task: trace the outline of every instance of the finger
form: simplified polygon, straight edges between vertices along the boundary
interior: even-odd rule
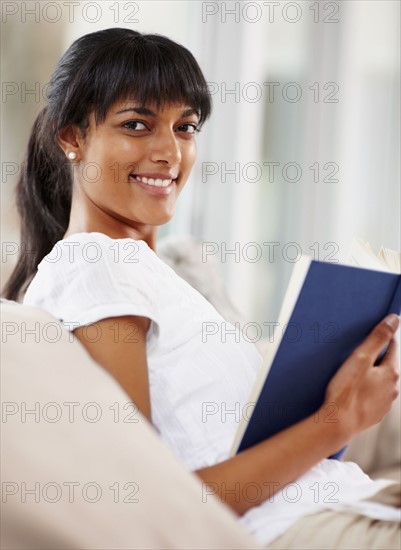
[[[369,358],[372,362],[375,361],[379,354],[388,343],[393,339],[395,331],[397,330],[400,320],[398,316],[394,314],[391,314],[386,317],[375,327],[364,341],[358,347],[355,351],[357,355],[365,358],[365,359]]]
[[[389,346],[383,358],[382,363],[384,362],[387,364],[394,364],[394,366],[397,366],[398,360],[398,344],[394,337],[390,342]]]

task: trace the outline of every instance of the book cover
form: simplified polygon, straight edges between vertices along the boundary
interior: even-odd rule
[[[241,420],[231,451],[232,455],[268,438],[316,412],[323,405],[327,385],[337,370],[351,353],[388,313],[401,314],[401,276],[384,266],[382,270],[319,261],[303,256],[294,268],[283,304],[270,351],[249,400],[254,406],[252,412]],[[327,406],[327,412],[315,421],[336,422],[336,403]],[[345,449],[329,458],[340,458]]]

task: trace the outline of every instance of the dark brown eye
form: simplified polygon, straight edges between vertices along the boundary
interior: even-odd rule
[[[184,124],[179,127],[178,130],[184,132],[184,133],[193,134],[197,132],[199,132],[199,130],[195,124],[191,124],[187,123],[189,124]]]
[[[125,123],[124,122],[123,126],[131,130],[146,130],[147,128],[143,122],[137,121],[129,121]],[[138,127],[138,125],[141,126],[143,127]]]

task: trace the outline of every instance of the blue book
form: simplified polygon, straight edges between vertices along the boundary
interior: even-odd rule
[[[323,404],[327,385],[337,370],[352,352],[388,313],[401,313],[401,274],[335,263],[315,261],[304,255],[294,268],[282,307],[271,348],[243,414],[231,451],[232,455],[260,442],[315,413]],[[331,422],[336,421],[336,404],[327,404],[324,412],[316,421]],[[340,458],[345,448],[329,458]]]

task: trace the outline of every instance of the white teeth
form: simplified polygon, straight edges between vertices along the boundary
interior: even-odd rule
[[[141,182],[152,186],[163,187],[167,187],[174,180],[170,179],[166,179],[162,180],[163,179],[157,178],[158,179],[144,177],[134,176],[137,180]]]

